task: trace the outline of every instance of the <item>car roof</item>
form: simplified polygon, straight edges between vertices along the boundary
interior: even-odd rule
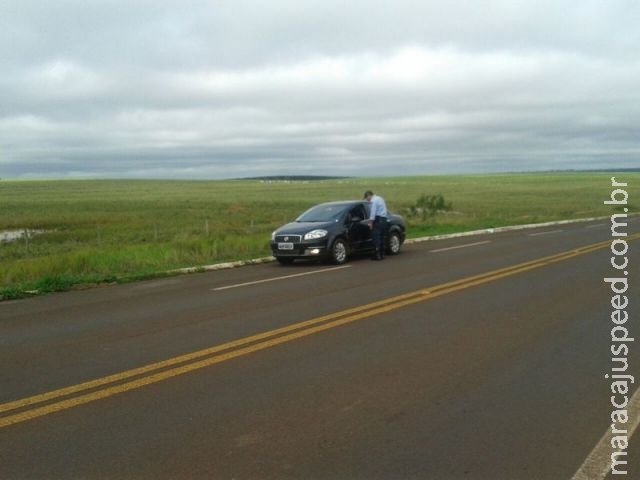
[[[325,205],[346,206],[344,207],[350,206],[354,206],[359,204],[363,204],[366,203],[362,200],[345,200],[343,201],[324,202],[315,206]]]

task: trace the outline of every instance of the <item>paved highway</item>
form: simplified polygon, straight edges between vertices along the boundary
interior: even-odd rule
[[[0,304],[0,479],[413,479],[541,480],[605,478],[601,439],[611,425],[610,382],[604,376],[611,371],[611,290],[602,278],[612,276],[609,221],[597,221],[405,245],[402,254],[379,263],[359,258],[342,267],[310,264],[287,267],[271,264],[71,292]],[[638,337],[638,240],[629,241],[629,327]],[[640,439],[633,436],[628,449],[628,478],[640,478]],[[629,371],[638,378],[640,346],[629,345]],[[640,232],[640,219],[629,220],[628,233]],[[629,406],[630,424],[639,414]]]

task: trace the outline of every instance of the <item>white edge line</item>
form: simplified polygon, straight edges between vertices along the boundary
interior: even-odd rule
[[[244,260],[234,261],[215,264],[182,268],[171,270],[165,273],[178,274],[196,273],[210,271],[223,270],[246,266],[273,262],[276,259],[272,256],[266,257]]]
[[[540,232],[527,234],[530,236],[536,236],[548,234],[556,233],[564,231],[565,230],[560,229],[548,231]]]
[[[258,284],[282,280],[315,274],[328,272],[352,267],[349,265],[344,265],[342,266],[327,268],[321,270],[317,270],[295,274],[286,275],[284,276],[274,277],[253,281],[236,284],[213,288],[212,291],[218,291],[225,290]]]
[[[614,436],[610,426],[570,480],[603,480],[610,472],[612,463],[611,456],[614,452],[611,441]],[[628,415],[630,420],[627,429],[627,436],[629,442],[640,421],[640,388],[634,393],[627,406]],[[629,466],[623,464],[620,468]],[[621,451],[616,448],[616,452]]]
[[[449,247],[431,250],[429,252],[433,253],[438,252],[442,252],[457,249],[469,247],[479,245],[490,243],[490,240],[485,240],[487,241],[483,241],[466,244]]]

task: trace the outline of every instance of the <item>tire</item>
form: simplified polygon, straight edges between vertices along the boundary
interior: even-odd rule
[[[342,239],[339,238],[334,241],[330,250],[330,259],[333,264],[340,265],[346,263],[348,260],[348,248],[346,242]]]
[[[402,241],[400,234],[396,231],[390,232],[387,247],[387,255],[396,255],[400,252]]]
[[[283,257],[277,257],[277,261],[282,265],[291,265],[294,261],[294,259],[293,258]]]

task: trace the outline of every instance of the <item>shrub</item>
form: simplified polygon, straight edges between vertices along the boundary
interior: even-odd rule
[[[451,202],[446,202],[444,197],[442,194],[432,195],[427,195],[423,193],[418,199],[415,204],[409,208],[409,215],[413,217],[421,217],[423,221],[425,221],[433,217],[438,213],[451,210],[452,206]]]

